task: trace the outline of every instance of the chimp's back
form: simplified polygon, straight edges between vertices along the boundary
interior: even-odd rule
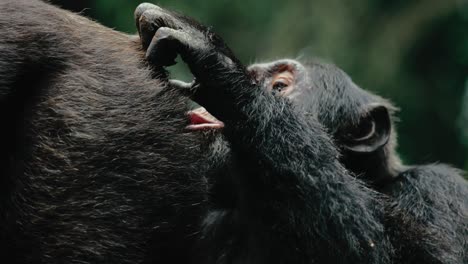
[[[186,204],[196,204],[203,200],[204,182],[191,170],[201,159],[202,153],[196,146],[201,138],[182,132],[186,122],[185,98],[165,87],[165,82],[153,77],[161,74],[150,69],[143,61],[144,57],[137,39],[104,27],[87,19],[39,1],[23,0],[4,0],[0,4],[0,116],[2,123],[0,158],[0,241],[2,245],[0,257],[10,257],[18,262],[51,263],[82,261],[93,263],[134,263],[143,260],[150,238],[166,238],[165,244],[152,245],[153,250],[162,252],[177,241],[179,249],[191,242],[186,237],[195,231],[186,222],[194,214],[199,215],[200,206],[185,208]],[[174,229],[179,230],[167,238],[167,233]]]

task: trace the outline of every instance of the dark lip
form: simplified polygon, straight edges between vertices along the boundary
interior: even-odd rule
[[[187,115],[190,121],[190,124],[185,128],[188,130],[194,131],[207,130],[218,130],[223,128],[224,127],[224,123],[216,118],[208,112],[205,108],[201,107],[197,107],[197,108],[191,110],[187,112]]]

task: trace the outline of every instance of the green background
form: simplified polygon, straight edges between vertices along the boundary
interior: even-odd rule
[[[419,1],[391,0],[256,0],[246,1],[224,0],[162,0],[152,2],[191,16],[214,28],[227,42],[244,63],[288,57],[318,57],[334,63],[346,71],[358,85],[390,99],[401,109],[398,114],[399,152],[406,163],[417,163],[442,162],[468,169],[468,0],[423,0]],[[107,26],[129,33],[136,33],[133,12],[139,1],[123,0],[55,0],[54,3],[92,18]],[[175,74],[182,78],[188,78],[181,65],[176,67]]]

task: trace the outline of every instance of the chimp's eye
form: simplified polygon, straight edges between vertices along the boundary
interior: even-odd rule
[[[280,92],[285,88],[289,86],[287,80],[282,79],[278,79],[274,81],[272,88],[274,92]]]
[[[286,95],[291,90],[292,90],[293,79],[294,77],[292,73],[288,71],[283,72],[277,74],[277,75],[273,77],[273,80],[271,86],[271,90],[274,95]]]

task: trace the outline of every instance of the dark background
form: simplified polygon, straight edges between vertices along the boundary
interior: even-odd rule
[[[334,63],[346,71],[358,85],[392,100],[401,110],[398,115],[399,153],[407,163],[445,162],[468,170],[468,0],[390,0],[256,0],[246,1],[224,0],[159,0],[157,4],[197,18],[220,33],[245,63],[289,57],[318,57]],[[52,0],[58,5],[81,13],[117,30],[132,33],[136,32],[132,14],[139,1],[125,0]],[[186,70],[178,65],[174,73],[181,78],[188,78]]]

